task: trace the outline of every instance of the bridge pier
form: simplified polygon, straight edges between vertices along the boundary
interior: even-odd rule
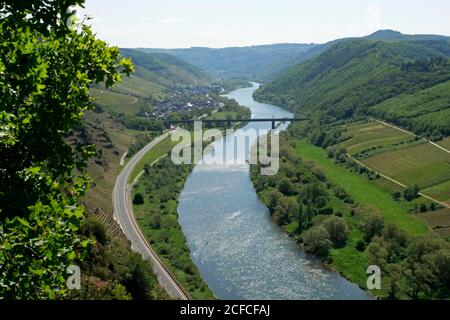
[[[275,122],[276,121],[272,121],[272,130],[275,130],[276,129]]]

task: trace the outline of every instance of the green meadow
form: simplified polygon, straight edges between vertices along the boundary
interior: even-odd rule
[[[96,104],[113,112],[118,113],[123,113],[129,115],[133,115],[139,112],[139,104],[134,97],[119,93],[110,91],[96,89],[92,87],[91,92],[92,96],[95,100]]]
[[[326,151],[321,148],[313,146],[305,140],[300,140],[297,144],[296,149],[303,159],[317,162],[331,181],[344,188],[349,195],[357,202],[378,208],[385,218],[386,223],[395,225],[412,234],[419,235],[429,232],[429,228],[421,221],[408,212],[412,205],[411,203],[399,201],[394,201],[389,191],[384,188],[369,180],[365,176],[354,173],[334,163],[334,160],[327,158]]]

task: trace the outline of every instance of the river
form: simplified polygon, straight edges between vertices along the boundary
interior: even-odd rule
[[[336,272],[326,269],[320,261],[304,253],[293,240],[288,237],[272,220],[265,205],[260,201],[252,185],[248,164],[214,165],[197,165],[187,180],[178,205],[179,220],[191,251],[191,257],[199,269],[203,278],[217,297],[221,299],[272,299],[276,300],[329,299],[370,299],[371,297],[357,286],[343,278]],[[258,88],[256,83],[253,87],[236,90],[226,95],[251,109],[253,118],[292,117],[291,113],[277,106],[259,103],[253,100],[252,93]],[[272,123],[250,123],[242,129],[269,129]]]

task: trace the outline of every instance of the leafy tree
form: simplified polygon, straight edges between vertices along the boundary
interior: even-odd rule
[[[282,225],[290,224],[291,218],[295,218],[295,216],[298,211],[298,206],[297,202],[293,199],[285,197],[281,197],[279,200],[274,212],[273,217],[278,224]]]
[[[401,192],[399,191],[393,191],[392,194],[392,198],[396,201],[400,200],[402,196]]]
[[[400,290],[399,286],[401,277],[401,269],[400,265],[396,264],[392,264],[387,267],[389,274],[389,299],[394,300],[397,298],[397,295]]]
[[[382,216],[379,212],[372,208],[360,206],[357,213],[361,219],[361,223],[360,225],[365,234],[365,238],[366,242],[370,242],[374,236],[381,235],[384,227],[384,220]]]
[[[268,196],[268,206],[271,213],[272,213],[275,211],[275,207],[276,207],[279,201],[283,196],[284,195],[277,190],[274,190],[270,192]]]
[[[386,265],[389,254],[389,243],[382,237],[374,237],[371,242],[368,246],[367,249],[369,253],[371,259],[371,263],[378,266],[383,269],[385,265]]]
[[[126,267],[128,270],[128,277],[126,280],[126,285],[127,291],[131,293],[134,299],[142,300],[145,299],[152,299],[152,291],[156,284],[156,279],[152,275],[153,273],[150,265],[137,254],[135,253],[131,253],[127,262],[126,263]]]
[[[305,246],[305,251],[312,254],[316,255],[320,257],[325,257],[328,255],[329,251],[332,247],[332,243],[330,240],[330,235],[326,229],[321,226],[315,226],[305,232],[302,236],[303,241]]]
[[[60,298],[68,295],[65,287],[66,267],[84,256],[89,241],[83,241],[80,234],[84,212],[78,201],[85,193],[89,185],[89,180],[86,176],[75,174],[86,168],[86,160],[92,153],[92,147],[68,145],[64,139],[65,133],[80,121],[84,111],[94,108],[88,91],[90,84],[104,82],[108,87],[120,80],[120,70],[128,74],[132,69],[131,61],[120,59],[118,50],[96,39],[89,27],[82,25],[73,29],[66,23],[71,16],[70,6],[83,4],[85,0],[38,0],[20,1],[2,0],[0,6],[0,208],[0,297],[17,299]]]
[[[141,205],[144,204],[144,198],[142,194],[140,193],[136,193],[134,196],[133,200],[133,204],[137,205]]]
[[[427,212],[427,208],[426,204],[422,204],[424,203],[420,204],[419,208],[420,212],[425,213],[423,212]]]
[[[367,243],[363,239],[359,239],[355,247],[359,252],[361,252],[365,251],[366,247],[367,247]]]
[[[404,190],[403,196],[407,201],[411,201],[419,197],[419,194],[420,190],[418,186],[417,185],[413,185],[415,186],[409,187]]]
[[[340,247],[344,245],[345,245],[349,231],[349,229],[344,219],[336,216],[333,216],[324,221],[323,226],[328,232],[330,236],[330,239],[335,247]]]
[[[85,235],[89,237],[93,236],[103,245],[107,242],[108,238],[107,232],[105,227],[98,218],[94,217],[90,217],[85,220],[85,222],[83,228]]]
[[[431,255],[444,247],[442,241],[433,238],[425,237],[417,237],[409,243],[407,251],[407,257],[403,263],[403,273],[405,277],[407,286],[409,290],[409,294],[413,299],[417,299],[420,294],[426,294],[430,292],[432,284],[435,281],[432,264],[428,263]]]
[[[302,190],[299,197],[305,205],[309,203],[310,204],[316,204],[316,199],[320,197],[324,197],[326,201],[328,199],[328,195],[326,190],[325,189],[322,184],[318,183],[310,183],[306,185],[305,186]],[[320,205],[324,204],[323,203],[322,199],[318,201],[319,206]]]
[[[450,250],[447,245],[447,248],[443,248],[434,252],[427,257],[427,263],[429,264],[434,276],[434,280],[432,286],[434,292],[440,297],[448,297],[450,290]]]
[[[315,199],[314,203],[315,207],[319,209],[320,209],[324,208],[327,204],[327,198],[323,196],[319,196]]]
[[[389,243],[389,255],[388,260],[387,258],[388,263],[397,263],[404,259],[406,255],[406,248],[408,244],[408,238],[406,232],[394,225],[390,224],[385,227],[383,232],[383,236],[385,240]]]
[[[323,169],[319,167],[313,167],[311,170],[312,173],[321,181],[325,182],[327,180],[326,175]]]
[[[294,188],[291,182],[287,178],[283,178],[280,182],[278,186],[279,191],[285,195],[288,196],[292,195],[294,192]]]

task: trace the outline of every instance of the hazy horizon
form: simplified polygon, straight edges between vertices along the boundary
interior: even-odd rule
[[[202,47],[218,48],[276,44],[281,43],[323,43],[340,38],[365,36],[377,31],[389,29],[406,34],[434,34],[449,35],[450,23],[448,16],[450,9],[450,0],[434,0],[432,5],[422,0],[399,0],[394,2],[386,0],[349,0],[343,5],[330,0],[318,0],[313,3],[305,1],[285,0],[276,1],[262,0],[249,0],[243,1],[231,0],[219,2],[204,0],[183,1],[179,0],[156,1],[130,0],[126,3],[121,0],[86,0],[86,9],[78,11],[80,17],[86,14],[94,18],[89,22],[98,36],[113,45],[130,48],[142,47],[153,48],[179,48]]]

